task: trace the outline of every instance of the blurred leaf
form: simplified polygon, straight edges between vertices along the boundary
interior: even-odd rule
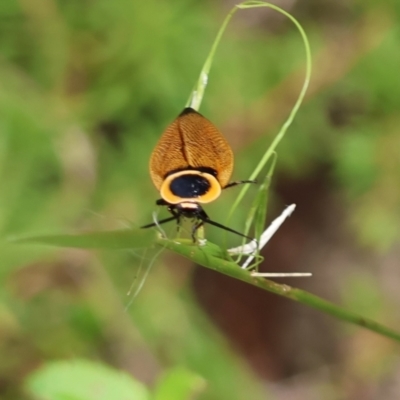
[[[148,393],[146,387],[124,372],[117,371],[107,366],[84,360],[75,360],[71,361],[58,361],[49,363],[44,366],[30,375],[25,384],[27,391],[38,399],[45,400],[108,400],[112,399],[129,400],[143,400],[148,399]]]
[[[171,399],[178,400],[182,400],[193,399],[195,395],[202,391],[206,385],[206,381],[199,375],[182,367],[177,367],[166,372],[159,382],[155,390],[154,396],[154,400],[167,400]]]
[[[375,277],[366,273],[362,276],[359,274],[349,274],[346,280],[343,281],[342,294],[343,303],[350,309],[356,309],[372,318],[376,318],[384,314],[385,308],[389,309],[385,303],[384,298],[379,290],[376,283],[376,277]]]
[[[339,145],[340,148],[338,153],[337,168],[337,174],[340,180],[345,184],[348,191],[352,196],[358,196],[364,193],[370,189],[377,177],[376,153],[376,139],[373,134],[367,128],[356,133],[352,132],[343,137]]]
[[[16,243],[38,243],[46,245],[65,247],[74,247],[78,248],[91,249],[95,248],[100,249],[130,249],[147,247],[154,243],[154,232],[150,230],[119,230],[99,232],[94,232],[78,234],[69,234],[34,236],[10,238],[9,240]]]

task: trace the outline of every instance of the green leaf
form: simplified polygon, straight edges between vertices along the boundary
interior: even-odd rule
[[[58,361],[49,363],[31,374],[27,379],[25,383],[25,387],[28,393],[41,400],[108,400],[112,399],[125,400],[145,400],[149,398],[147,389],[144,385],[125,372],[117,371],[105,365],[100,364],[84,360],[73,360],[71,361]]]
[[[76,234],[43,235],[9,238],[9,240],[15,243],[38,243],[46,245],[65,247],[71,247],[89,249],[99,248],[100,249],[128,249],[148,247],[154,243],[155,233],[150,230],[142,230],[138,229],[132,230],[125,229],[123,230],[105,231]]]
[[[164,375],[158,383],[154,395],[154,400],[168,400],[172,399],[177,400],[184,400],[196,398],[199,393],[205,389],[206,385],[206,381],[199,375],[183,367],[179,367],[170,370]]]
[[[270,292],[298,302],[333,316],[338,319],[344,321],[360,326],[397,341],[400,342],[400,333],[377,322],[341,307],[303,290],[297,289],[285,284],[279,284],[270,280],[259,277],[252,276],[250,271],[241,268],[234,262],[217,256],[214,248],[210,253],[208,243],[204,246],[188,246],[176,241],[170,241],[163,239],[158,239],[159,244],[189,259],[198,264],[213,270],[219,272]]]

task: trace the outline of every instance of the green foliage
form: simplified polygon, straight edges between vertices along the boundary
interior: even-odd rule
[[[192,398],[200,393],[205,389],[206,383],[202,377],[182,367],[178,367],[171,370],[167,371],[159,381],[155,390],[154,396],[154,400],[166,400],[170,399],[183,400]]]
[[[139,2],[123,0],[104,1],[0,0],[0,262],[0,397],[5,400],[23,398],[25,389],[39,398],[54,397],[48,390],[66,389],[64,398],[82,398],[81,394],[69,391],[83,389],[94,380],[109,390],[127,390],[147,398],[152,392],[161,400],[173,392],[176,399],[198,395],[199,399],[268,399],[264,384],[236,354],[191,295],[188,268],[182,257],[154,260],[154,249],[141,250],[154,240],[154,232],[127,231],[150,222],[157,194],[148,177],[148,157],[165,126],[181,111],[227,8],[224,2]],[[400,212],[399,101],[399,5],[397,1],[345,3],[325,2],[317,7],[315,2],[298,3],[293,12],[311,38],[315,71],[307,101],[279,148],[276,176],[311,177],[328,166],[327,186],[347,212],[345,216],[350,237],[369,248],[386,251],[399,241]],[[255,14],[238,13],[223,39],[210,76],[210,87],[201,111],[221,129],[236,149],[235,179],[248,176],[292,108],[303,78],[303,51],[298,33],[289,23],[260,10]],[[342,277],[345,306],[379,320],[391,321],[382,308],[397,310],[394,294],[385,293],[377,280],[362,280],[361,272],[352,280]],[[112,232],[77,238],[66,235],[41,239],[76,247],[133,249],[121,251],[88,252],[9,242],[5,239],[45,233],[76,232]],[[210,215],[223,222],[238,193],[230,192],[210,207]],[[242,231],[249,207],[246,197],[229,226]],[[209,240],[221,244],[221,234],[212,228],[206,231]],[[133,289],[144,286],[135,299],[124,296],[133,282]],[[330,389],[337,394],[344,390],[336,380]],[[221,250],[213,246],[209,261]],[[157,382],[146,390],[141,382]],[[193,246],[183,247],[190,259]],[[176,227],[165,227],[172,238]],[[320,275],[329,280],[322,264]],[[80,359],[100,360],[93,364]],[[272,182],[272,200],[276,199]],[[145,282],[146,272],[154,264]]]
[[[88,361],[75,359],[71,361],[58,361],[49,363],[44,367],[36,371],[27,378],[26,383],[26,390],[37,399],[44,400],[107,400],[112,398],[119,399],[145,400],[149,398],[148,392],[143,384],[134,379],[129,375],[113,369],[107,366]]]
[[[149,230],[136,230],[124,229],[126,230],[121,230],[75,234],[66,234],[42,236],[27,237],[14,239],[15,242],[22,243],[26,242],[30,243],[34,242],[47,245],[51,245],[65,247],[70,247],[88,249],[111,249],[115,250],[122,249],[132,249],[148,247],[152,245],[154,241],[154,233]]]

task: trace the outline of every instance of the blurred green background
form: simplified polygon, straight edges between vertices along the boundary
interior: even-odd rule
[[[0,2],[0,222],[0,399],[30,398],[25,383],[28,375],[54,360],[90,359],[128,373],[154,393],[161,387],[158,399],[396,399],[400,397],[400,359],[396,343],[372,333],[347,325],[309,309],[190,264],[187,260],[166,252],[154,259],[159,250],[96,252],[11,244],[5,239],[15,235],[114,229],[148,224],[158,195],[149,178],[148,161],[152,149],[166,126],[181,112],[221,22],[235,2],[177,0],[173,2],[121,0],[4,0]],[[262,271],[311,271],[314,278],[287,281],[392,327],[399,327],[400,229],[400,5],[399,1],[285,0],[275,2],[298,18],[309,36],[313,53],[313,78],[305,103],[278,150],[278,164],[270,195],[269,219],[275,217],[286,204],[297,203],[297,210],[265,250]],[[224,37],[216,57],[201,112],[218,126],[232,145],[236,155],[234,179],[246,179],[288,115],[301,86],[304,73],[304,53],[300,37],[291,22],[269,9],[238,12]],[[206,209],[212,218],[223,223],[237,192],[234,188]],[[241,231],[248,207],[246,201],[229,225]],[[206,237],[220,245],[223,233],[209,226]],[[238,238],[229,236],[229,242],[238,245]],[[251,189],[248,202],[257,189]],[[133,293],[143,284],[140,294]],[[175,226],[166,227],[173,234]]]

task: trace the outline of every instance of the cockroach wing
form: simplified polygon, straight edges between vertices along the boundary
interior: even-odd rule
[[[200,167],[213,169],[216,173],[216,177],[222,188],[228,184],[232,173],[234,161],[233,158],[233,153],[227,141],[213,124],[199,113],[190,108],[186,108],[167,128],[154,149],[150,159],[150,172],[152,180],[157,189],[160,189],[162,182],[169,173],[179,170],[200,168]]]

